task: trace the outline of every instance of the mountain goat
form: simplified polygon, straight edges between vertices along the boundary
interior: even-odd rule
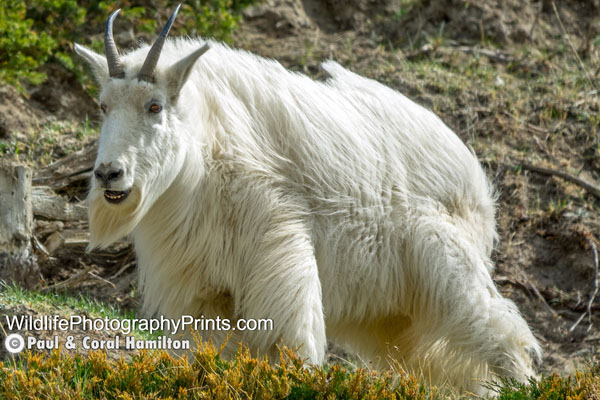
[[[322,65],[330,76],[324,83],[287,70],[277,62],[204,39],[165,39],[176,15],[176,9],[155,43],[119,56],[111,30],[118,9],[106,22],[106,57],[77,44],[75,49],[91,66],[102,88],[99,98],[103,117],[97,158],[89,195],[90,248],[103,247],[128,234],[133,238],[138,260],[139,284],[143,291],[143,311],[148,315],[242,318],[272,318],[273,331],[209,332],[216,343],[229,339],[227,353],[241,341],[260,354],[273,355],[280,341],[296,350],[308,363],[321,364],[326,356],[327,338],[379,365],[394,359],[413,371],[424,371],[435,383],[448,382],[458,388],[477,391],[483,380],[505,375],[523,381],[534,374],[531,363],[540,357],[540,347],[512,301],[503,298],[492,280],[490,255],[496,235],[493,191],[475,156],[437,116],[381,83],[354,74],[331,60]]]

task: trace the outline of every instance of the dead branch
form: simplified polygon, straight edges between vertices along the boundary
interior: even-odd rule
[[[133,262],[124,263],[124,265],[114,274],[108,278],[109,281],[114,279],[118,277],[125,271],[132,266],[135,265],[135,261],[131,261]]]
[[[489,49],[473,47],[463,46],[459,46],[454,48],[455,49],[460,51],[466,54],[478,55],[482,55],[493,61],[505,64],[515,61],[507,54],[503,53],[499,51]]]
[[[426,44],[416,51],[411,52],[406,55],[406,58],[410,60],[424,56],[430,55],[432,53],[437,52],[448,55],[459,51],[463,53],[478,56],[483,56],[492,61],[504,64],[507,64],[515,61],[509,54],[494,50],[476,47],[463,46],[449,47],[435,47],[430,44]]]
[[[548,303],[549,302],[555,300],[559,302],[561,306],[566,308],[574,312],[582,312],[586,310],[586,304],[582,303],[581,301],[572,299],[568,294],[557,288],[552,288],[546,286],[538,289],[540,293]],[[494,281],[501,286],[509,284],[526,292],[530,296],[535,295],[529,284],[524,282],[517,278],[505,276],[495,276]],[[600,311],[600,304],[592,304],[591,311]]]
[[[593,240],[589,237],[586,237],[586,240],[590,246],[592,250],[594,263],[594,289],[587,304],[586,309],[580,317],[573,325],[569,330],[569,332],[572,332],[584,318],[588,314],[589,324],[587,331],[590,331],[593,325],[592,320],[592,306],[594,302],[595,298],[599,291],[599,269],[598,252],[597,247]]]
[[[31,237],[33,239],[32,243],[36,249],[37,250],[41,252],[44,256],[49,257],[50,255],[49,251],[46,248],[39,240],[35,235]]]
[[[555,3],[555,1],[552,1],[553,10],[558,20],[561,29],[571,49],[575,56],[580,68],[585,75],[589,83],[592,87],[596,88],[596,86],[580,57],[571,39],[564,26]]]
[[[517,267],[517,270],[519,274],[523,279],[524,282],[518,279],[512,279],[508,277],[504,276],[500,276],[495,278],[496,283],[500,284],[509,283],[515,286],[521,287],[523,289],[529,292],[531,290],[535,295],[542,303],[545,308],[554,316],[560,316],[548,303],[545,298],[537,287],[530,281],[525,273],[521,269]]]
[[[78,247],[87,246],[89,243],[89,231],[86,229],[67,229],[62,232],[62,234],[65,239],[64,246],[74,247]]]
[[[529,39],[532,43],[533,41],[533,37],[534,31],[538,23],[540,15],[542,14],[543,7],[543,3],[541,1],[539,4],[539,8],[537,12],[533,23],[532,24],[529,34]]]
[[[544,175],[551,176],[556,176],[575,184],[587,190],[591,194],[600,199],[600,188],[577,177],[567,173],[561,171],[540,167],[523,162],[519,165],[521,165],[522,169],[528,170],[534,172]]]
[[[553,316],[557,316],[559,315],[547,302],[545,298],[538,289],[528,278],[521,270],[521,274],[527,282],[528,286],[532,289],[535,294],[540,300],[544,306]]]
[[[582,303],[580,299],[574,299],[567,293],[557,288],[544,287],[540,289],[540,293],[548,300],[556,299],[565,307],[574,312],[580,312],[585,311],[586,305]],[[593,304],[591,309],[594,311],[600,310],[600,304]]]
[[[47,292],[55,290],[66,289],[71,288],[80,283],[84,282],[90,278],[104,283],[114,288],[116,288],[115,284],[103,278],[92,272],[93,266],[86,266],[85,269],[63,281],[40,289],[43,292]]]
[[[93,266],[87,266],[85,269],[63,281],[40,289],[43,292],[48,292],[54,290],[64,289],[72,287],[78,283],[85,281],[87,278],[88,273],[92,270]]]
[[[95,279],[105,283],[106,284],[114,288],[116,288],[116,285],[108,280],[99,276],[99,275],[93,273],[92,271],[88,272],[89,276],[93,277]]]

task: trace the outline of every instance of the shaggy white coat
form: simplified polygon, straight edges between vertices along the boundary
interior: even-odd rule
[[[196,62],[188,77],[171,66],[207,42],[200,40],[179,39],[166,42],[159,62],[156,85],[135,79],[148,50],[147,45],[122,56],[127,78],[108,79],[105,58],[77,45],[77,50],[93,67],[103,88],[99,99],[108,106],[101,133],[97,163],[119,162],[127,171],[116,189],[134,188],[124,204],[112,205],[103,200],[102,189],[93,181],[89,198],[91,248],[103,247],[130,233],[135,243],[145,313],[175,318],[184,314],[238,318],[272,318],[274,331],[234,332],[225,351],[233,351],[240,340],[259,353],[273,355],[280,340],[296,349],[310,363],[323,363],[326,352],[326,337],[382,367],[390,358],[438,383],[448,382],[461,389],[478,390],[482,380],[505,375],[523,381],[533,375],[532,358],[540,358],[540,348],[514,303],[502,297],[492,280],[490,255],[495,239],[495,206],[491,187],[475,156],[437,116],[388,87],[355,74],[330,60],[321,66],[332,76],[323,83],[284,69],[279,63],[209,41],[211,49]],[[152,98],[165,103],[162,113],[150,116],[144,108]],[[220,342],[232,332],[212,332],[213,341]]]

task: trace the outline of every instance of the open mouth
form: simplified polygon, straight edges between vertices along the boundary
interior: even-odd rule
[[[119,191],[105,190],[104,193],[104,198],[110,203],[117,204],[125,200],[128,196],[130,192],[129,190],[125,191]]]

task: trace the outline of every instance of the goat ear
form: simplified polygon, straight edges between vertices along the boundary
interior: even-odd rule
[[[209,48],[208,43],[177,62],[168,69],[167,74],[167,79],[169,95],[172,98],[177,98],[178,94],[188,78],[192,68],[199,57],[203,55]]]
[[[102,84],[108,79],[108,65],[105,56],[101,55],[86,47],[75,43],[74,48],[75,52],[84,59],[89,64],[93,71],[99,83]]]

